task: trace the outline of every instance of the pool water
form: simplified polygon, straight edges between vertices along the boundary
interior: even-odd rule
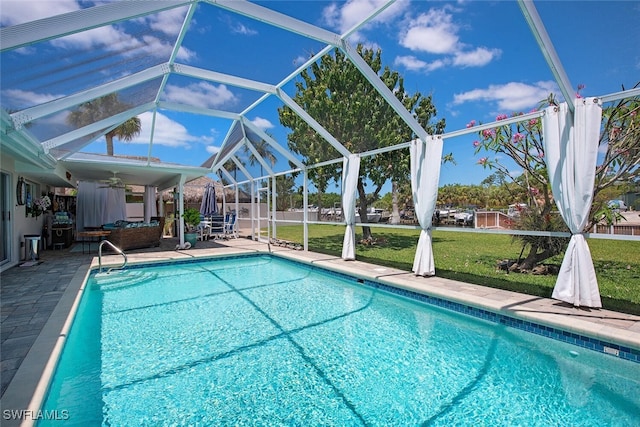
[[[254,256],[132,269],[120,274],[129,278],[92,276],[84,294],[42,410],[68,410],[69,418],[64,424],[127,426],[190,425],[331,425],[335,426],[446,425],[637,426],[640,422],[640,369],[638,364],[493,323],[409,300],[316,268],[269,256]],[[39,426],[56,422],[43,420]]]

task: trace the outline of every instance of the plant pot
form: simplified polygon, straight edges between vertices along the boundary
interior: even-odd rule
[[[184,237],[185,242],[189,242],[191,245],[191,247],[195,247],[197,239],[197,233],[186,233],[185,232]]]

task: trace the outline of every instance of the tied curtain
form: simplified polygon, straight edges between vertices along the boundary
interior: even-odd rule
[[[144,222],[148,224],[151,220],[151,217],[157,216],[156,197],[156,189],[154,186],[150,186],[146,185],[143,196],[144,214]]]
[[[99,227],[104,224],[126,219],[126,201],[124,188],[103,188],[106,186],[100,183],[80,181],[78,184],[76,220],[76,231],[83,231],[85,227]]]
[[[342,260],[355,260],[355,225],[356,213],[355,209],[356,199],[356,189],[360,166],[360,156],[353,154],[348,157],[345,157],[343,161],[342,182],[342,206],[346,227],[342,251]]]
[[[571,232],[572,236],[565,253],[552,296],[554,298],[574,305],[598,308],[602,306],[592,258],[583,231],[588,221],[592,202],[602,113],[602,109],[596,98],[575,99],[575,112],[571,112],[566,103],[546,108],[543,118],[543,138],[545,153],[545,159],[554,198],[561,215]]]
[[[417,276],[435,276],[435,265],[433,255],[431,230],[433,214],[436,206],[443,144],[443,139],[435,136],[429,136],[425,142],[418,139],[412,141],[410,147],[410,162],[412,195],[417,219],[422,230],[418,242],[412,270]]]

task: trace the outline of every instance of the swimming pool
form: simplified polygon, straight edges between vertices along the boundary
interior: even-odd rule
[[[127,279],[92,276],[86,289],[43,407],[45,411],[66,410],[70,421],[80,425],[416,425],[478,425],[637,425],[640,408],[640,365],[536,335],[492,321],[471,317],[386,292],[381,285],[270,256],[260,255],[151,266],[126,271]]]

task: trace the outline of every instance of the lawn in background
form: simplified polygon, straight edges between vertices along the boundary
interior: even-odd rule
[[[496,268],[498,261],[519,258],[521,249],[520,242],[507,235],[438,230],[434,230],[432,237],[437,276],[465,282],[550,298],[557,275],[536,275],[516,273],[507,273]],[[640,315],[640,243],[628,241],[590,239],[588,242],[593,259],[603,304],[603,308]],[[411,271],[420,230],[375,228],[371,230],[379,243],[371,246],[356,244],[356,258],[362,261]],[[344,233],[344,225],[309,225],[309,251],[341,256]],[[302,243],[302,226],[279,226],[277,228],[277,238]],[[559,267],[563,257],[554,257],[544,262]],[[356,227],[356,241],[362,236],[360,227]]]

